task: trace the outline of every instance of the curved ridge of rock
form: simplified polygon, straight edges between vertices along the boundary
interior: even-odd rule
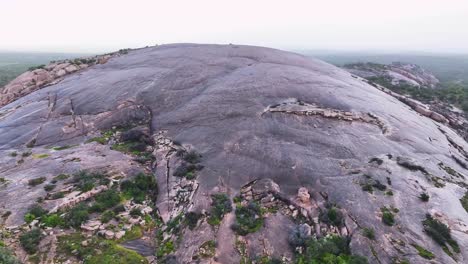
[[[233,198],[238,195],[244,201],[255,200],[263,206],[279,208],[277,212],[269,212],[262,228],[255,233],[239,237],[229,228],[236,218],[233,212],[226,214],[217,228],[213,228],[203,219],[194,230],[185,229],[171,257],[182,263],[191,263],[193,256],[212,254],[206,241],[217,240],[215,253],[203,261],[215,260],[220,263],[232,263],[245,257],[263,254],[291,260],[293,255],[287,241],[296,217],[304,217],[304,231],[319,235],[331,233],[349,237],[352,252],[369,257],[370,263],[389,263],[393,259],[402,257],[413,263],[427,263],[410,244],[420,245],[434,253],[436,262],[457,263],[424,233],[421,222],[428,212],[445,220],[462,250],[456,257],[460,263],[468,259],[468,214],[459,202],[466,190],[468,170],[461,165],[468,162],[468,144],[447,126],[419,114],[397,99],[342,70],[326,63],[296,54],[268,48],[234,45],[173,44],[134,50],[88,69],[80,74],[65,76],[62,81],[33,92],[0,108],[0,176],[10,183],[0,187],[0,210],[13,212],[3,223],[8,226],[20,225],[27,208],[46,192],[40,187],[28,187],[27,180],[43,176],[50,179],[61,173],[72,173],[82,169],[107,169],[123,178],[135,171],[153,171],[160,188],[157,205],[160,217],[167,222],[188,211],[210,212],[212,194],[222,192]],[[149,127],[143,132],[155,141],[151,150],[155,162],[146,167],[108,145],[86,142],[106,130],[129,122]],[[192,149],[202,154],[201,166],[196,179],[182,179],[173,175],[182,162],[177,152]],[[325,224],[320,216],[330,203],[336,205],[343,214],[343,226],[339,228]],[[395,227],[382,224],[382,208],[398,208]],[[371,226],[375,231],[376,240],[372,241],[363,236],[360,230]],[[422,203],[418,195],[424,192],[431,196],[429,203]],[[263,195],[256,195],[260,182],[269,188]],[[59,145],[75,146],[66,150],[56,151],[49,147]],[[32,156],[21,158],[10,154],[32,151]],[[375,186],[372,193],[364,191],[364,186]],[[458,173],[456,177],[448,172],[447,166]],[[57,202],[50,202],[50,208],[61,207]]]

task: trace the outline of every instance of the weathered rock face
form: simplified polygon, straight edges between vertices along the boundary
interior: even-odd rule
[[[288,235],[298,218],[306,218],[302,229],[317,236],[332,233],[350,237],[352,252],[369,257],[370,263],[390,263],[393,258],[407,258],[412,263],[426,263],[411,244],[422,246],[435,254],[435,261],[442,263],[455,263],[454,259],[424,233],[422,223],[427,213],[435,212],[446,220],[462,251],[454,257],[460,262],[468,261],[468,215],[459,202],[467,187],[468,144],[444,124],[420,114],[397,99],[336,67],[295,54],[265,48],[230,45],[199,45],[186,44],[160,46],[133,51],[65,78],[60,83],[51,85],[22,97],[0,109],[0,173],[10,184],[0,187],[0,210],[16,212],[4,221],[9,225],[21,224],[23,212],[44,191],[39,187],[28,190],[26,180],[41,176],[51,177],[65,170],[105,167],[124,172],[143,168],[128,156],[110,149],[108,145],[82,144],[100,131],[129,122],[148,123],[150,128],[143,133],[152,138],[155,146],[152,152],[157,161],[151,166],[160,187],[157,206],[163,221],[170,221],[186,211],[210,211],[211,194],[221,192],[234,196],[240,195],[244,202],[253,199],[268,208],[270,203],[281,207],[277,213],[269,213],[260,231],[238,238],[230,228],[235,217],[232,212],[225,215],[219,227],[213,228],[203,219],[194,230],[184,230],[173,256],[179,263],[190,263],[195,255],[210,255],[201,262],[233,263],[245,257],[265,254],[286,259],[294,258],[288,243]],[[202,154],[201,163],[196,179],[183,179],[172,176],[182,162],[177,154],[180,149],[193,149]],[[320,213],[330,204],[336,205],[345,218],[339,227],[327,224]],[[26,145],[33,146],[33,153],[49,153],[48,157],[39,160],[30,158],[19,164],[9,153],[26,151]],[[398,208],[394,227],[382,224],[382,208]],[[363,236],[361,230],[371,226],[375,231],[376,240],[372,241]],[[62,152],[55,152],[44,147],[58,145],[78,145]],[[218,241],[214,256],[205,243],[211,240]],[[430,201],[424,204],[417,196],[424,192],[430,195]],[[447,171],[447,167],[457,172],[457,178]],[[77,155],[81,161],[72,160]]]

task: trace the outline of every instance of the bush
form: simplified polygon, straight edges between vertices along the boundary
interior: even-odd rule
[[[199,163],[201,159],[201,155],[196,152],[196,151],[193,150],[187,153],[183,156],[184,161],[188,162],[189,163],[194,164]]]
[[[86,192],[92,190],[96,185],[97,184],[101,185],[105,185],[109,183],[109,180],[103,174],[95,172],[94,172],[81,171],[73,175],[72,183],[74,183],[77,188],[82,192]]]
[[[21,264],[21,262],[12,254],[10,250],[9,250],[5,247],[0,246],[0,263],[5,264]]]
[[[382,222],[387,225],[392,226],[395,224],[395,221],[393,213],[392,213],[388,208],[384,207],[382,209],[381,207],[382,215]]]
[[[231,202],[229,198],[226,194],[220,194],[215,194],[211,195],[212,201],[210,216],[208,219],[208,223],[211,225],[219,225],[221,221],[225,214],[231,212],[232,210],[232,206]]]
[[[62,226],[65,224],[64,219],[61,218],[59,214],[50,214],[52,215],[47,215],[43,217],[42,216],[41,222],[44,223],[45,226],[50,227]]]
[[[458,244],[451,236],[450,230],[447,225],[444,224],[437,220],[427,213],[426,218],[423,222],[424,231],[436,242],[443,247],[451,246],[454,252],[459,253],[460,249]]]
[[[93,212],[102,212],[119,204],[121,200],[119,193],[115,190],[114,189],[110,189],[100,193],[99,194],[95,196],[95,203],[90,207],[90,211]]]
[[[372,240],[375,240],[375,232],[373,228],[363,228],[362,233],[364,236]]]
[[[40,178],[31,179],[28,181],[28,185],[33,187],[41,184],[45,182],[46,180],[46,178],[44,177],[38,177]]]
[[[189,212],[185,214],[185,221],[190,230],[193,230],[197,225],[198,221],[201,217],[201,214],[196,212]]]
[[[313,238],[308,240],[303,254],[300,255],[296,258],[299,260],[298,263],[313,263],[322,264],[335,263],[358,264],[368,264],[367,258],[361,256],[355,255],[351,255],[349,247],[349,242],[347,238],[332,235],[319,239]]]
[[[288,237],[288,241],[291,246],[293,250],[299,247],[305,246],[305,245],[307,241],[311,237],[308,231],[309,227],[308,229],[305,225],[296,225],[291,231]]]
[[[69,211],[65,217],[65,221],[66,225],[76,228],[79,228],[83,222],[87,221],[89,218],[89,208],[86,204],[82,203],[81,203],[76,206],[69,210]]]
[[[138,216],[142,216],[142,214],[141,210],[137,208],[133,208],[132,210],[131,208],[130,214],[133,218],[137,218]]]
[[[25,214],[24,219],[26,223],[30,223],[35,219],[41,217],[46,214],[47,214],[47,211],[37,204],[34,204],[34,205],[30,207],[27,213]]]
[[[153,175],[147,175],[143,173],[139,173],[133,180],[127,180],[122,182],[120,186],[121,190],[127,198],[133,198],[133,201],[137,203],[142,203],[146,198],[149,195],[152,201],[155,202],[157,197],[158,191],[158,186],[155,179]]]
[[[246,206],[238,206],[235,211],[236,215],[236,221],[233,225],[232,228],[237,234],[242,235],[246,235],[249,233],[253,233],[259,230],[263,225],[263,221],[261,209],[259,205],[255,202],[251,202]]]
[[[430,196],[426,193],[421,193],[419,197],[419,199],[425,202],[429,201]]]
[[[460,200],[461,203],[463,208],[468,212],[468,190],[465,194]]]
[[[340,227],[344,225],[344,218],[343,214],[340,210],[340,209],[334,206],[329,206],[329,208],[327,208],[326,212],[321,212],[320,215],[320,219],[324,222],[335,226]]]
[[[55,184],[48,184],[44,186],[44,190],[48,192],[53,190],[56,186]]]
[[[42,238],[41,230],[37,229],[33,229],[33,230],[27,232],[21,235],[20,236],[20,243],[24,250],[29,254],[33,254],[37,252],[38,248],[38,246]]]
[[[112,211],[106,210],[108,211],[106,211],[102,214],[100,219],[102,223],[107,223],[115,217],[115,213]]]

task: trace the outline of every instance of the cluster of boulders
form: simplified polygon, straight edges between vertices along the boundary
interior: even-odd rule
[[[89,220],[82,224],[81,228],[84,232],[101,235],[107,239],[120,239],[125,235],[126,231],[131,230],[135,226],[143,226],[146,224],[144,219],[140,216],[131,216],[129,212],[133,209],[137,209],[140,210],[141,214],[144,215],[150,214],[153,210],[150,206],[146,205],[134,204],[130,202],[124,205],[125,211],[117,214],[115,218],[106,223],[101,222],[100,220],[96,219]],[[121,226],[121,229],[118,227]]]
[[[241,205],[246,205],[250,202],[254,201],[260,204],[261,207],[266,209],[267,213],[263,216],[268,217],[268,212],[272,209],[284,215],[289,216],[296,220],[300,220],[300,222],[314,232],[317,237],[324,236],[330,234],[335,234],[343,236],[348,236],[349,232],[346,225],[339,227],[325,223],[320,220],[320,212],[326,211],[327,200],[325,195],[320,194],[312,198],[307,188],[303,187],[299,188],[297,196],[292,199],[287,198],[281,193],[279,185],[269,179],[260,179],[247,184],[240,189]]]
[[[64,76],[68,75],[97,64],[103,64],[113,57],[118,56],[123,53],[119,51],[114,53],[70,60],[69,59],[50,63],[48,65],[32,68],[28,71],[20,75],[2,88],[0,94],[0,107],[5,105],[21,97],[33,92],[46,86],[55,84],[61,81]]]

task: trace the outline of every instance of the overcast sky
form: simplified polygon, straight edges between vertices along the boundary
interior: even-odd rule
[[[184,1],[176,0],[133,0],[129,1],[109,0],[0,0],[0,50],[75,52],[99,52],[116,50],[122,48],[181,42],[210,43],[229,43],[259,45],[285,49],[355,50],[364,51],[404,51],[468,53],[468,0],[311,0],[305,1],[245,0],[188,0]]]

